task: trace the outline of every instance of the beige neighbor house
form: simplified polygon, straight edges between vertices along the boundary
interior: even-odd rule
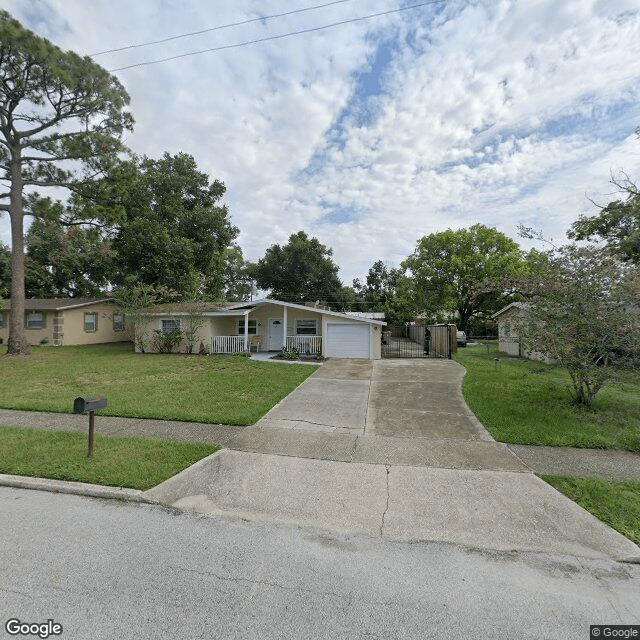
[[[124,316],[111,302],[109,298],[69,298],[65,299],[26,299],[24,325],[30,345],[49,344],[56,346],[92,344],[125,341],[129,340],[124,328]],[[10,319],[11,301],[6,299],[0,311],[0,342],[5,344],[8,339]]]
[[[522,356],[518,333],[518,323],[526,317],[526,305],[521,302],[513,302],[491,316],[492,319],[497,322],[498,326],[499,351],[514,356]]]
[[[301,305],[269,299],[239,303],[221,308],[204,305],[177,304],[156,307],[145,312],[148,321],[144,327],[145,339],[145,351],[154,350],[153,341],[154,332],[168,333],[176,329],[187,333],[191,325],[197,327],[193,341],[194,351],[198,353],[200,342],[210,354],[239,353],[250,351],[280,351],[284,348],[297,349],[300,353],[327,357],[377,359],[381,357],[381,332],[385,323],[382,319],[354,316],[329,310],[313,304]],[[183,352],[187,351],[187,342],[183,339],[176,350]]]
[[[497,322],[498,326],[499,346],[499,351],[514,356],[522,357],[551,364],[557,362],[550,358],[543,353],[528,351],[522,347],[518,334],[518,326],[527,318],[527,304],[523,302],[513,302],[491,316],[493,320]]]

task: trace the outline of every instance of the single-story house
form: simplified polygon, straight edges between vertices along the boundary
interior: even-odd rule
[[[527,303],[523,302],[513,302],[491,316],[493,320],[497,322],[498,326],[499,346],[499,351],[510,355],[522,357],[551,364],[557,362],[543,353],[525,350],[520,342],[518,331],[519,324],[526,320],[527,312]]]
[[[523,356],[518,334],[518,323],[524,319],[526,315],[526,304],[522,302],[513,302],[508,305],[491,316],[492,319],[498,323],[498,329],[499,351],[514,356]]]
[[[197,353],[201,342],[209,353],[239,353],[252,350],[259,351],[279,351],[285,348],[328,357],[376,359],[381,358],[381,331],[385,323],[382,319],[354,316],[329,310],[314,303],[303,305],[268,299],[238,303],[216,309],[214,305],[193,305],[188,303],[160,306],[145,311],[144,316],[148,318],[145,328],[145,351],[157,350],[153,344],[153,332],[168,333],[176,329],[186,333],[191,325],[198,327],[192,340]],[[184,337],[176,349],[182,353],[188,349]]]
[[[64,299],[26,299],[25,304],[24,326],[30,345],[49,344],[56,346],[92,344],[125,341],[129,339],[125,331],[124,316],[113,304],[109,298],[68,298]],[[0,310],[0,344],[8,341],[11,311],[11,300],[4,300],[4,305]]]

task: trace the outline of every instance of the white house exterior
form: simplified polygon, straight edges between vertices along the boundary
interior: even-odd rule
[[[198,328],[194,342],[196,352],[201,342],[210,353],[239,353],[252,350],[280,352],[283,348],[296,349],[300,352],[328,357],[377,359],[381,357],[381,331],[385,323],[382,319],[354,316],[314,306],[302,305],[269,299],[239,303],[218,309],[201,305],[197,310],[189,310],[187,305],[172,305],[170,309],[151,309],[144,314],[148,317],[147,333],[151,335],[155,331],[167,332],[177,328],[184,331],[196,317]],[[188,349],[184,340],[177,349],[183,352]],[[151,340],[146,351],[152,350]]]

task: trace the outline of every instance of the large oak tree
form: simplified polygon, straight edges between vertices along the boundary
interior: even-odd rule
[[[12,248],[11,271],[11,326],[7,352],[14,354],[25,353],[29,347],[24,328],[25,287],[24,216],[29,214],[30,190],[36,188],[65,187],[81,193],[85,185],[101,174],[112,164],[123,149],[122,135],[133,127],[133,119],[126,109],[130,98],[117,78],[88,58],[63,50],[25,28],[5,11],[0,11],[0,209],[10,213]]]
[[[139,284],[166,288],[175,292],[182,298],[189,300],[198,298],[219,299],[225,297],[226,289],[235,287],[230,281],[235,266],[240,270],[242,259],[241,249],[233,243],[239,232],[230,222],[228,207],[221,202],[226,189],[220,180],[210,181],[209,176],[198,169],[195,159],[185,152],[174,155],[166,153],[158,160],[144,157],[136,163],[125,163],[116,169],[108,182],[105,194],[110,184],[116,189],[107,200],[118,204],[121,211],[119,222],[114,226],[111,245],[115,255],[113,283],[122,286],[127,285],[133,279]]]
[[[417,308],[422,311],[433,312],[444,311],[457,312],[459,329],[466,330],[469,320],[474,316],[487,317],[505,304],[504,291],[497,287],[486,286],[490,282],[497,281],[507,276],[517,274],[523,267],[522,253],[518,244],[500,231],[481,224],[475,224],[468,229],[452,230],[431,234],[422,238],[411,256],[401,265],[412,273]]]

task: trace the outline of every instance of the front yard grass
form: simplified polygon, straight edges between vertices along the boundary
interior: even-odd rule
[[[619,376],[615,382],[609,383],[597,396],[591,408],[573,407],[569,390],[570,378],[562,368],[508,356],[497,351],[497,344],[491,344],[488,350],[483,344],[459,349],[455,359],[468,369],[463,382],[463,395],[469,407],[497,441],[508,443],[593,448],[619,449],[640,452],[640,373],[629,371]],[[500,358],[500,364],[496,366],[495,358]]]
[[[634,482],[560,476],[540,475],[542,479],[610,526],[636,543],[640,545],[640,482]]]
[[[130,343],[61,347],[32,347],[30,356],[0,358],[0,408],[71,413],[75,396],[107,395],[109,406],[99,414],[104,415],[238,425],[252,425],[318,368],[310,365],[287,365],[253,361],[243,356],[202,356],[135,354]]]
[[[0,473],[81,482],[146,490],[160,483],[201,459],[218,450],[215,445],[200,443],[187,443],[148,438],[113,437],[96,435],[93,459],[87,459],[87,435],[78,433],[53,432],[7,427],[0,427]]]

